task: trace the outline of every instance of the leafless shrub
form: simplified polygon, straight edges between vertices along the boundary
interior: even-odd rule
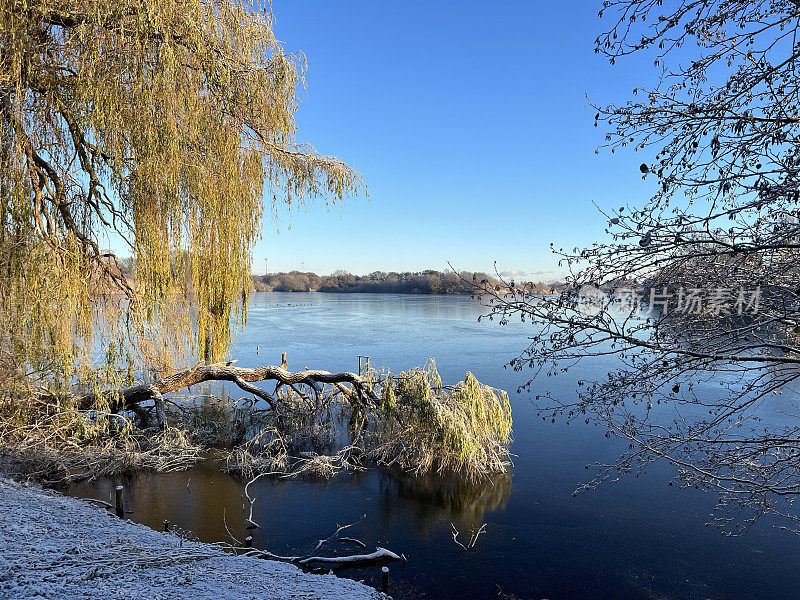
[[[612,151],[626,147],[651,154],[638,168],[643,178],[656,179],[657,193],[646,203],[606,210],[608,238],[584,249],[554,249],[570,272],[567,288],[555,297],[541,297],[524,284],[508,292],[474,281],[476,291],[490,307],[488,316],[506,324],[511,317],[538,324],[528,346],[509,364],[516,369],[532,368],[536,375],[556,376],[588,357],[617,357],[616,367],[601,377],[579,381],[577,393],[555,396],[543,392],[536,398],[542,417],[601,423],[610,434],[628,441],[630,450],[614,464],[601,466],[596,478],[580,490],[644,469],[657,459],[674,464],[678,486],[710,488],[721,495],[716,522],[727,529],[746,526],[764,512],[788,516],[795,528],[800,518],[793,505],[800,491],[800,427],[796,387],[800,374],[800,273],[797,266],[800,231],[800,134],[797,36],[800,19],[798,2],[705,1],[671,3],[609,0],[600,13],[612,23],[595,48],[613,63],[630,54],[650,54],[660,69],[653,86],[634,89],[634,97],[622,105],[596,106],[596,123],[608,124],[607,145]],[[685,293],[697,290],[712,302],[687,311]],[[740,292],[761,294],[761,304],[738,305]],[[644,304],[630,305],[621,300],[632,288],[643,294]],[[587,289],[596,300],[586,306]],[[672,51],[684,47],[679,59]]]

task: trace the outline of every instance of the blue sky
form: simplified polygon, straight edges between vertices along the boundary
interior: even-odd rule
[[[496,260],[499,269],[526,272],[532,279],[551,280],[562,274],[549,250],[550,242],[566,247],[589,244],[603,235],[604,221],[591,202],[607,208],[647,198],[652,189],[642,181],[637,165],[652,158],[647,154],[595,152],[606,130],[594,127],[594,111],[587,104],[587,96],[598,103],[627,99],[632,87],[652,81],[654,71],[641,59],[618,62],[614,67],[593,52],[593,41],[604,25],[596,16],[600,0],[523,1],[488,3],[457,1],[391,3],[370,1],[272,0],[277,34],[288,51],[304,51],[308,61],[307,84],[297,116],[299,141],[310,142],[323,153],[336,155],[361,171],[369,188],[369,198],[351,198],[329,210],[318,200],[273,219],[266,210],[263,238],[254,251],[254,273],[263,273],[265,257],[269,257],[270,271],[298,269],[327,273],[340,268],[359,274],[377,270],[445,269],[449,260],[458,269],[491,271]]]

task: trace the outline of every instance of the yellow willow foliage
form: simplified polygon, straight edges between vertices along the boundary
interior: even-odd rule
[[[419,474],[435,472],[441,474],[457,474],[469,480],[479,480],[496,473],[505,472],[510,462],[509,446],[512,436],[512,420],[511,407],[507,393],[480,383],[471,372],[467,372],[463,381],[454,386],[444,387],[433,358],[423,367],[404,372],[398,375],[386,374],[381,381],[381,398],[374,421],[378,424],[372,436],[370,453],[381,462],[397,465],[406,470]]]
[[[224,356],[232,335],[231,324],[245,320],[252,249],[260,234],[264,196],[275,205],[295,203],[312,194],[334,202],[361,187],[358,174],[341,162],[295,142],[296,91],[303,83],[303,58],[286,54],[274,36],[270,7],[233,0],[0,0],[0,337],[1,348],[20,368],[64,373],[81,358],[86,365],[97,359],[97,334],[106,342],[116,340],[119,353],[151,369],[175,363],[176,355],[198,354],[209,360]],[[107,247],[124,248],[133,256],[134,276],[126,276]]]

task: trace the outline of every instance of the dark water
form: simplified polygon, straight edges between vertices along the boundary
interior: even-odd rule
[[[789,599],[800,596],[800,536],[779,530],[780,523],[762,520],[741,537],[727,537],[706,523],[716,500],[710,494],[668,486],[669,470],[657,465],[638,478],[630,477],[573,498],[572,491],[589,476],[585,464],[612,460],[620,451],[619,441],[607,439],[598,427],[546,423],[537,418],[529,396],[513,393],[527,376],[502,367],[524,344],[528,325],[475,322],[481,308],[468,298],[391,295],[254,294],[248,326],[233,352],[242,367],[277,363],[285,350],[292,370],[306,366],[331,370],[357,370],[357,354],[370,355],[372,364],[399,370],[422,364],[433,355],[445,382],[460,380],[468,369],[485,383],[509,390],[513,403],[515,464],[511,475],[476,487],[446,485],[374,472],[345,475],[329,483],[259,481],[250,488],[257,498],[253,517],[263,528],[253,532],[254,545],[280,554],[309,551],[340,524],[366,517],[350,534],[371,546],[386,546],[409,557],[406,566],[391,565],[390,593],[399,598],[483,598],[558,599],[596,598],[675,599]],[[206,464],[187,472],[167,475],[145,474],[75,485],[72,495],[108,498],[117,482],[126,485],[131,518],[160,529],[164,518],[208,541],[229,540],[223,524],[223,510],[232,533],[243,539],[243,483],[218,472],[218,466]],[[593,359],[558,379],[537,380],[531,393],[547,390],[567,398],[574,394],[575,380],[605,373],[612,365],[604,359]],[[457,552],[451,536],[451,523],[466,536],[470,528],[488,523],[473,552]],[[377,584],[376,568],[349,573],[353,577]],[[707,394],[719,393],[711,381]]]

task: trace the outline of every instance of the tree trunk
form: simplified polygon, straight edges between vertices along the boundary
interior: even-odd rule
[[[201,362],[191,368],[178,372],[151,383],[138,385],[127,388],[109,390],[80,396],[77,400],[78,407],[84,410],[91,409],[98,400],[105,399],[111,401],[113,411],[134,409],[142,402],[153,400],[155,404],[156,419],[160,427],[166,427],[166,416],[163,395],[193,385],[209,381],[231,381],[242,389],[266,401],[273,410],[277,407],[277,398],[252,383],[261,381],[272,380],[291,386],[302,384],[310,386],[317,395],[321,394],[324,384],[332,384],[344,393],[361,397],[365,395],[374,401],[375,395],[368,383],[357,374],[350,372],[344,372],[336,374],[320,370],[308,370],[293,372],[279,366],[264,366],[252,369],[232,366],[232,362],[207,365]],[[343,384],[350,383],[349,389]]]

